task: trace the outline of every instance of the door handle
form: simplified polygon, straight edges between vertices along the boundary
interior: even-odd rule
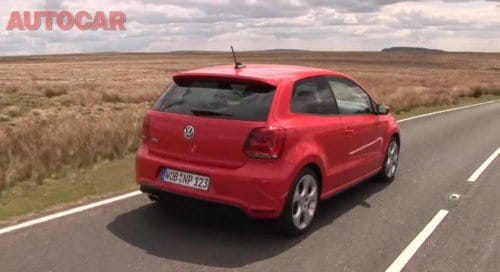
[[[354,131],[351,127],[347,127],[345,130],[345,134],[348,135],[353,135]]]

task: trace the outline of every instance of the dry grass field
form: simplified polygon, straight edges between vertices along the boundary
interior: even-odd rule
[[[230,54],[224,53],[181,52],[164,54],[113,54],[7,57],[0,58],[0,191],[17,183],[30,181],[42,184],[46,179],[59,177],[75,169],[91,166],[99,162],[120,158],[134,151],[138,147],[141,121],[144,112],[163,90],[175,72],[188,69],[212,65],[231,64],[232,58]],[[238,54],[243,63],[270,63],[304,65],[339,70],[353,75],[381,102],[387,104],[396,112],[420,106],[431,106],[439,104],[455,104],[460,97],[478,96],[487,93],[500,95],[500,54],[458,53],[434,54],[299,52],[274,51],[270,52],[245,52]]]

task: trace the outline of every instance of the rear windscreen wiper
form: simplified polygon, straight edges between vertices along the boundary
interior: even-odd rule
[[[196,109],[192,109],[191,111],[194,115],[203,116],[226,116],[230,117],[233,115],[231,114],[214,111],[208,110]]]

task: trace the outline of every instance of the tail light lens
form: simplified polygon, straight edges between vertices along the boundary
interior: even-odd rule
[[[150,124],[149,115],[146,114],[144,118],[142,128],[142,133],[141,138],[145,143],[149,138],[150,134],[149,133]]]
[[[255,158],[269,158],[274,159],[279,158],[285,142],[286,131],[284,128],[270,127],[264,127],[262,128],[257,128],[252,130],[247,139],[245,145],[244,150],[247,156]]]

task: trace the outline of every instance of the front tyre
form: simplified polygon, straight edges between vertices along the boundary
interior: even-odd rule
[[[297,176],[289,196],[285,207],[280,218],[278,220],[278,227],[285,232],[285,234],[292,236],[297,236],[306,232],[310,227],[316,213],[319,201],[319,194],[320,192],[319,181],[316,173],[307,167]]]
[[[399,144],[397,139],[396,138],[392,138],[391,142],[387,150],[384,162],[384,165],[381,171],[378,176],[378,180],[382,182],[388,183],[393,181],[395,179],[395,175],[396,173],[399,160]]]

